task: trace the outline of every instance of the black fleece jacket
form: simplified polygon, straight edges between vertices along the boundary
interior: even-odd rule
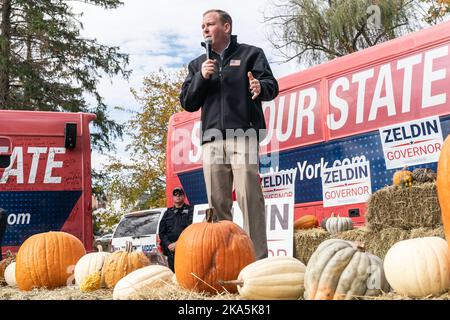
[[[212,58],[217,60],[218,69],[210,79],[204,79],[201,73],[201,65],[206,59],[206,54],[203,54],[189,63],[188,75],[183,84],[180,96],[181,105],[187,112],[194,112],[202,108],[201,114],[202,126],[202,143],[211,141],[211,136],[216,136],[219,131],[224,135],[226,129],[256,129],[258,134],[260,129],[266,128],[261,101],[271,101],[278,95],[278,84],[272,73],[271,69],[262,49],[245,44],[238,44],[236,36],[231,36],[230,46],[225,50],[223,59],[213,51]],[[259,80],[261,85],[261,93],[255,100],[251,99],[251,93],[249,89],[248,71],[251,71],[255,79]],[[217,129],[212,131],[207,129]]]

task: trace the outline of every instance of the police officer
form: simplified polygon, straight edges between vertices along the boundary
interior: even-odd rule
[[[192,223],[193,217],[193,208],[185,203],[185,194],[182,188],[176,187],[173,191],[173,199],[174,207],[168,208],[160,222],[159,229],[159,235],[164,254],[167,256],[170,269],[174,272],[174,259],[176,243],[180,234],[186,227]]]

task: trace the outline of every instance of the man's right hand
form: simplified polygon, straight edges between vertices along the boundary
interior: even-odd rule
[[[209,59],[202,63],[202,65],[201,72],[204,79],[210,79],[210,78],[215,72],[215,70],[216,60]]]
[[[168,246],[168,249],[173,252],[175,251],[176,243],[177,242],[172,242],[174,243],[170,243]]]

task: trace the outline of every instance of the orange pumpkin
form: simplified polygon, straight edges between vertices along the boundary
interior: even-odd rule
[[[16,259],[16,268],[15,272],[17,285],[21,290],[28,291],[35,287],[45,287],[50,289],[67,285],[71,278],[73,269],[78,260],[86,253],[83,245],[81,241],[73,235],[63,232],[48,232],[44,233],[36,234],[26,240],[19,249]]]
[[[444,228],[445,237],[450,247],[450,135],[445,140],[443,145],[441,151],[438,163],[437,174],[437,182],[436,180],[437,187],[438,199],[440,204],[442,219],[443,224]]]
[[[133,271],[149,265],[150,262],[146,255],[142,252],[132,252],[132,243],[127,241],[125,251],[116,251],[107,257],[104,263],[102,270],[102,281],[107,288],[113,288],[118,281]]]
[[[227,291],[233,293],[237,293],[237,288],[235,284],[227,284],[222,286],[217,282],[237,279],[240,272],[244,267],[255,261],[255,254],[253,244],[246,232],[236,224],[231,221],[226,221],[214,222],[214,214],[213,209],[207,209],[207,218],[205,222],[192,224],[185,229],[180,236],[176,244],[175,257],[175,272],[177,281],[180,286],[188,289],[200,292],[204,291],[214,293]]]
[[[317,218],[313,215],[306,215],[298,219],[294,222],[294,228],[295,230],[302,229],[306,229],[315,228],[319,226],[319,224]]]
[[[407,170],[408,166],[405,165],[403,169],[401,170],[396,171],[393,177],[393,184],[396,186],[404,186],[408,187],[412,186],[413,179],[413,175],[411,171]]]

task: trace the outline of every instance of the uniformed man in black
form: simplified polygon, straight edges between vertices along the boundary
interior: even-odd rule
[[[173,190],[173,199],[174,207],[168,208],[160,222],[159,229],[159,236],[164,254],[168,257],[168,261],[170,269],[175,272],[174,269],[174,259],[176,243],[180,234],[186,227],[192,223],[193,219],[193,208],[185,203],[185,193],[179,186]]]

